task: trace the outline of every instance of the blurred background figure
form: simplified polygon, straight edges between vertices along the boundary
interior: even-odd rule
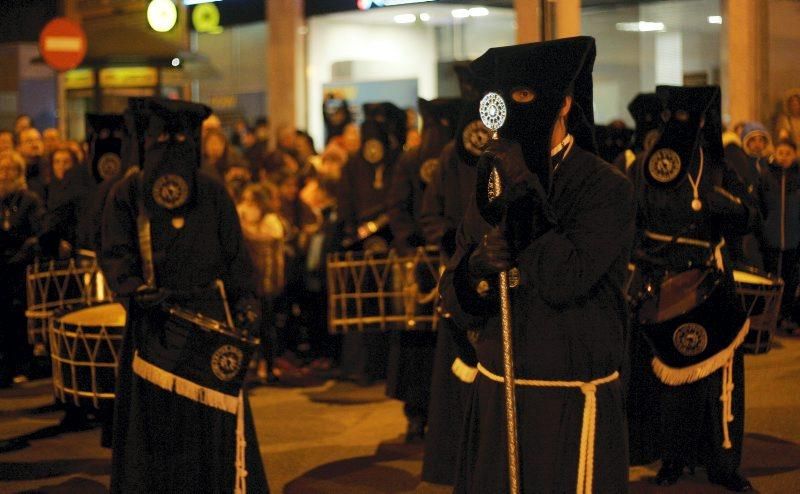
[[[210,129],[205,134],[202,144],[201,169],[221,182],[224,182],[224,178],[228,169],[234,166],[243,166],[249,168],[249,163],[243,162],[243,158],[240,154],[234,147],[230,145],[222,130]]]
[[[32,356],[32,348],[28,345],[25,313],[26,307],[26,291],[25,274],[26,266],[33,261],[44,214],[43,204],[40,197],[26,189],[25,162],[20,154],[10,150],[0,152],[0,281],[0,320],[2,324],[0,331],[0,387],[10,387],[14,381],[19,382],[24,381]]]
[[[788,138],[796,143],[800,142],[800,88],[791,88],[785,94],[783,104],[783,112],[778,118],[776,129],[777,136],[781,139]]]
[[[347,100],[337,98],[334,93],[326,93],[323,105],[323,116],[325,127],[325,143],[328,144],[333,139],[342,135],[346,126],[352,122],[352,117]]]
[[[19,144],[21,140],[21,135],[23,131],[27,129],[32,127],[32,122],[31,117],[25,114],[21,114],[16,117],[14,125],[14,133],[16,142]]]
[[[0,130],[0,152],[8,150],[14,150],[14,141],[13,132],[6,130]]]
[[[58,129],[52,127],[45,129],[42,133],[44,148],[44,152],[46,156],[51,156],[54,151],[60,146],[62,145],[62,138]]]
[[[45,149],[41,134],[38,130],[32,127],[28,127],[20,132],[18,149],[19,153],[25,161],[26,167],[26,179],[28,190],[32,191],[44,200],[46,195],[46,186],[49,180],[50,170],[45,155]]]

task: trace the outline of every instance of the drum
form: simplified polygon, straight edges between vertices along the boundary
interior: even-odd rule
[[[28,266],[26,274],[28,337],[29,343],[34,346],[34,352],[39,355],[46,355],[46,348],[48,341],[48,329],[55,312],[67,310],[71,307],[82,307],[112,301],[112,296],[95,258],[82,258],[65,261],[51,261],[42,264],[37,259],[35,263]]]
[[[737,295],[743,308],[750,318],[750,330],[743,344],[744,350],[750,353],[766,353],[771,347],[772,335],[777,325],[780,313],[781,300],[784,288],[784,281],[754,268],[747,268],[742,270],[735,270],[733,274]]]
[[[327,264],[329,319],[329,333],[342,334],[354,331],[383,331],[392,329],[413,330],[435,330],[440,317],[439,310],[438,281],[443,267],[437,248],[417,248],[412,254],[400,256],[396,251],[382,252],[377,251],[336,253],[328,255]]]
[[[67,313],[60,317],[53,317],[50,329],[50,353],[52,362],[54,391],[58,399],[65,403],[72,401],[76,406],[90,405],[99,410],[101,403],[114,398],[116,375],[126,320],[126,313],[124,307],[117,303],[108,303],[85,308]]]

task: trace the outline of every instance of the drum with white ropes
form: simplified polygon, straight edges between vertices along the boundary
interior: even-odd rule
[[[76,310],[52,319],[50,330],[50,350],[53,372],[53,384],[56,397],[63,403],[71,403],[77,406],[92,406],[99,409],[102,403],[114,399],[116,375],[119,363],[119,355],[126,323],[126,311],[120,303],[106,303]]]
[[[336,253],[328,255],[327,264],[329,316],[329,333],[336,334],[365,331],[408,330],[435,330],[441,316],[439,312],[438,280],[443,267],[437,248],[420,248],[404,256],[393,250],[386,252],[377,251]]]
[[[772,335],[776,328],[780,313],[781,300],[784,288],[783,280],[772,275],[751,267],[735,270],[733,274],[737,296],[750,319],[750,330],[743,344],[744,351],[751,353],[766,353],[771,347]]]

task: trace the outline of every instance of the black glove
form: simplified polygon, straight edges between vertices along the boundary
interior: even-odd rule
[[[145,285],[140,285],[137,289],[133,296],[133,300],[143,309],[150,309],[156,307],[165,301],[169,297],[170,293],[168,290],[161,288],[155,288]]]
[[[710,213],[727,218],[746,218],[747,210],[740,198],[733,195],[726,190],[717,186],[715,186],[706,193],[704,198]]]
[[[468,263],[469,278],[475,286],[481,281],[507,270],[511,267],[511,255],[508,244],[500,228],[495,227],[486,234],[470,256]]]
[[[261,316],[261,305],[259,299],[252,297],[241,297],[237,303],[234,310],[235,316],[235,322],[238,329],[248,334],[255,335],[259,335]]]
[[[477,165],[476,198],[480,213],[488,223],[495,225],[499,224],[503,212],[510,204],[518,200],[536,188],[539,179],[528,167],[524,159],[521,148],[517,142],[505,139],[499,139],[490,141],[480,158]],[[492,169],[497,169],[501,179],[502,193],[489,201],[488,193]]]

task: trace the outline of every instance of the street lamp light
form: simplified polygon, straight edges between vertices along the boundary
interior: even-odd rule
[[[158,32],[168,32],[174,27],[177,21],[177,9],[174,3],[170,0],[152,0],[149,4],[147,10],[147,18],[149,26],[154,30]]]

